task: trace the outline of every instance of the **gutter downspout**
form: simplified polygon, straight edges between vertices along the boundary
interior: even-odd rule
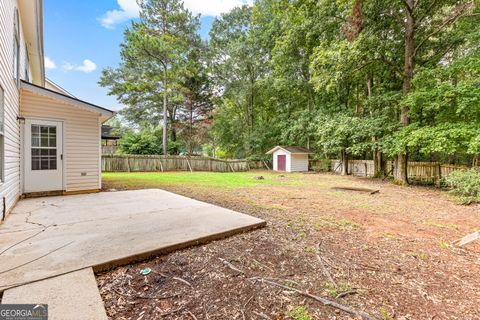
[[[43,20],[43,0],[36,0],[36,7],[38,39],[37,40],[38,44],[38,48],[40,56],[41,80],[41,84],[44,88],[45,84],[45,73],[44,50],[44,43]]]

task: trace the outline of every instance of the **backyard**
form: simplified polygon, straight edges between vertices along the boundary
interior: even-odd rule
[[[103,190],[110,191],[130,189],[159,188],[258,217],[267,221],[267,227],[247,233],[112,270],[96,276],[109,317],[113,319],[150,319],[160,317],[171,319],[350,319],[356,317],[271,283],[277,283],[337,302],[378,319],[480,319],[478,288],[480,267],[478,243],[472,243],[464,248],[452,247],[451,242],[479,228],[480,214],[478,205],[458,206],[448,194],[432,188],[410,186],[403,187],[379,180],[323,174],[282,174],[263,171],[244,173],[171,172],[167,173],[103,173]],[[380,191],[376,193],[337,190],[333,187],[367,188]],[[151,269],[146,276],[140,273],[145,267]]]

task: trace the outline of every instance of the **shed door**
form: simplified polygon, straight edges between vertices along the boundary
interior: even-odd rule
[[[33,192],[58,191],[63,190],[63,145],[62,141],[63,123],[56,121],[36,120],[28,119],[25,123],[25,139],[24,143],[25,149],[25,162],[24,166],[25,170],[24,187],[26,193]]]
[[[286,171],[286,155],[278,155],[277,158],[277,170],[280,171]]]

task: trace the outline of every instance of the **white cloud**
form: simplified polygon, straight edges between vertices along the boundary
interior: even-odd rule
[[[99,19],[102,25],[107,28],[113,28],[116,24],[138,17],[140,9],[136,1],[137,0],[117,0],[118,6],[121,8],[108,11],[104,14],[104,16]]]
[[[97,69],[97,65],[92,61],[88,59],[85,59],[82,65],[76,65],[66,62],[63,65],[63,69],[66,71],[78,71],[88,73],[95,71]]]
[[[209,16],[214,17],[227,12],[234,8],[245,4],[249,5],[253,5],[253,0],[184,0],[184,6],[194,14],[200,14],[203,16]],[[138,18],[140,9],[136,1],[137,0],[117,0],[119,9],[107,11],[99,20],[104,27],[109,28],[114,28],[115,25],[131,19]]]
[[[46,70],[47,69],[54,69],[56,68],[56,64],[55,63],[52,59],[47,56],[45,56],[44,62]]]
[[[225,13],[236,7],[241,6],[246,4],[251,5],[253,4],[253,0],[184,0],[184,6],[188,9],[194,14],[200,14],[203,16],[218,16],[223,13]]]

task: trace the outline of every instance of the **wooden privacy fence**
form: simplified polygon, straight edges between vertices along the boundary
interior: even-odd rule
[[[408,164],[408,178],[415,181],[424,182],[438,183],[442,177],[447,177],[452,171],[465,170],[469,168],[466,166],[443,164],[436,162],[416,162],[410,161]],[[372,177],[374,174],[374,160],[348,160],[348,172],[350,175]],[[342,173],[342,164],[341,160],[331,160],[331,171],[338,174]],[[393,176],[393,167],[394,165],[393,161],[386,161],[386,172],[391,176]]]
[[[224,160],[206,157],[165,156],[157,155],[102,155],[102,171],[107,172],[152,172],[175,171],[201,171],[224,172],[232,172],[247,171],[251,169],[258,169],[265,168],[265,164],[261,161],[235,160]]]
[[[374,174],[374,160],[348,160],[348,174],[356,176],[363,176],[372,177]],[[331,160],[331,171],[340,175],[342,171],[342,160]]]
[[[425,182],[434,183],[438,183],[441,178],[448,176],[451,172],[455,171],[464,170],[468,169],[470,167],[458,165],[442,164],[438,162],[408,162],[408,169],[407,167],[408,178],[413,181]],[[393,169],[394,165],[393,161],[387,161],[386,166],[386,170],[389,175],[393,177]]]

